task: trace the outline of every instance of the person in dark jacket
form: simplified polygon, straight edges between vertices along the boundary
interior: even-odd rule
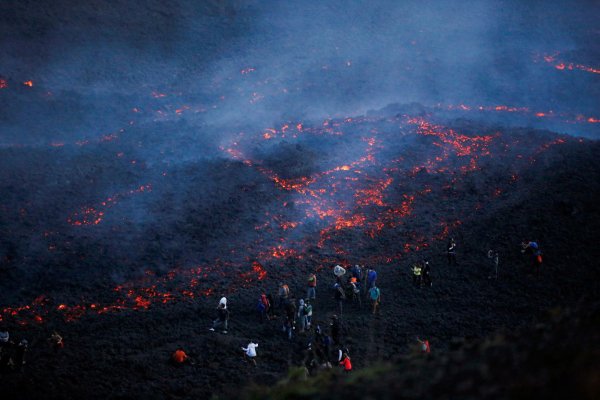
[[[457,265],[456,256],[456,244],[453,238],[452,237],[448,243],[447,248],[448,265],[453,265],[451,264]]]
[[[422,274],[422,280],[423,284],[427,287],[431,287],[432,285],[431,272],[430,266],[428,261],[424,261],[423,265]]]
[[[341,345],[342,325],[340,320],[337,315],[333,315],[331,319],[332,319],[331,326],[330,324],[331,332],[331,337],[335,345]]]
[[[224,305],[220,304],[217,310],[217,318],[213,322],[213,326],[209,330],[214,331],[218,328],[222,328],[222,333],[226,334],[228,329],[229,311]]]

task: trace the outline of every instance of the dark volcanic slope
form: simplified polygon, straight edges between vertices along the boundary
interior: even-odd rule
[[[234,397],[238,388],[251,382],[274,383],[302,361],[302,349],[308,337],[298,336],[290,343],[281,336],[281,319],[257,325],[254,306],[261,287],[273,293],[279,281],[287,281],[296,295],[302,295],[307,274],[315,270],[320,278],[314,320],[325,326],[335,309],[331,298],[332,266],[362,264],[378,268],[383,301],[379,318],[345,304],[346,341],[357,370],[407,353],[415,335],[429,338],[435,351],[443,353],[462,337],[480,339],[501,329],[512,330],[532,322],[549,307],[575,304],[582,296],[598,294],[599,181],[598,140],[600,119],[598,2],[549,0],[539,4],[510,0],[463,3],[382,0],[366,6],[360,1],[279,2],[252,0],[161,1],[97,0],[7,0],[0,2],[0,204],[0,329],[31,342],[28,366],[22,373],[0,373],[0,393],[22,398],[208,397],[212,393]],[[227,294],[233,316],[227,336],[208,332],[219,295]],[[411,285],[410,265],[422,258],[431,259],[434,287],[418,290]],[[540,242],[545,260],[540,277],[531,275],[528,257],[519,253],[522,239]],[[251,338],[260,341],[258,369],[251,369],[241,362],[240,349]],[[178,344],[185,347],[197,363],[177,370],[165,362]],[[447,267],[444,247],[451,236],[458,241],[458,266]],[[54,355],[45,341],[54,329],[65,336],[66,349]],[[490,248],[500,251],[500,279],[488,281]]]
[[[281,278],[289,282],[294,293],[302,293],[307,272],[319,270],[319,297],[315,306],[315,319],[324,325],[335,308],[328,288],[334,282],[330,269],[337,263],[362,263],[379,268],[383,302],[380,318],[348,305],[344,316],[355,369],[406,352],[415,335],[428,337],[437,351],[447,348],[454,337],[481,337],[500,328],[512,328],[531,322],[542,310],[571,303],[598,290],[597,258],[599,170],[596,142],[532,130],[489,127],[465,121],[451,121],[444,125],[425,109],[414,106],[407,108],[393,107],[367,117],[288,124],[258,132],[242,132],[214,149],[222,156],[179,162],[177,140],[185,141],[185,136],[155,137],[140,127],[129,128],[101,142],[58,146],[2,149],[2,192],[7,194],[1,210],[3,295],[2,325],[16,337],[27,337],[33,345],[26,373],[3,376],[2,385],[13,391],[20,387],[30,397],[113,397],[128,393],[155,398],[171,395],[204,396],[255,380],[265,383],[278,381],[288,366],[301,364],[303,335],[290,342],[281,337],[279,320],[257,325],[253,307],[260,287],[273,291]],[[231,330],[226,336],[207,331],[219,294],[228,293],[232,313]],[[533,277],[519,246],[522,239],[537,239],[543,246],[545,262],[541,277]],[[422,256],[432,259],[434,287],[420,290],[411,286],[409,266]],[[260,341],[260,367],[254,370],[241,363],[239,347],[252,337]],[[182,344],[197,361],[196,365],[174,370],[165,363],[175,346]],[[43,342],[54,328],[66,336],[67,348],[53,356]],[[501,251],[500,280],[488,281],[488,248]],[[458,266],[446,267],[444,248],[450,235],[459,241]],[[162,153],[164,162],[149,162]]]

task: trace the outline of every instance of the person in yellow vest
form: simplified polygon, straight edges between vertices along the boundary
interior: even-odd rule
[[[413,273],[413,282],[415,286],[420,287],[422,282],[422,269],[421,265],[418,262],[413,265],[412,271]]]

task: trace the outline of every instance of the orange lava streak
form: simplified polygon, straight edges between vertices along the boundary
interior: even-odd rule
[[[71,214],[67,219],[68,223],[74,226],[93,225],[97,225],[101,223],[104,217],[105,213],[103,210],[97,209],[101,207],[105,209],[113,206],[119,202],[123,198],[134,194],[152,191],[152,184],[145,184],[147,185],[142,185],[135,189],[110,197],[103,201],[96,207],[85,207]]]

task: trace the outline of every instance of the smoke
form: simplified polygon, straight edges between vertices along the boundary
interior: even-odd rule
[[[0,63],[0,73],[14,87],[31,78],[40,89],[36,96],[4,89],[1,95],[2,105],[12,104],[2,116],[9,126],[1,135],[5,143],[25,138],[37,143],[102,134],[130,122],[132,108],[143,109],[147,121],[155,121],[157,111],[171,112],[184,105],[193,110],[182,116],[192,125],[212,126],[224,132],[242,124],[260,130],[281,121],[360,115],[391,103],[506,105],[589,116],[598,110],[598,74],[561,72],[541,61],[544,54],[559,54],[568,61],[596,66],[599,58],[597,15],[599,4],[589,1],[568,2],[470,1],[449,3],[441,1],[377,1],[367,4],[359,1],[302,2],[220,1],[198,3],[180,0],[166,4],[157,1],[136,5],[129,2],[54,2],[51,6],[38,1],[3,1],[3,57]],[[29,122],[27,109],[41,122],[36,125]],[[159,101],[150,97],[154,90],[166,95]],[[571,127],[571,133],[578,133],[579,127]]]

